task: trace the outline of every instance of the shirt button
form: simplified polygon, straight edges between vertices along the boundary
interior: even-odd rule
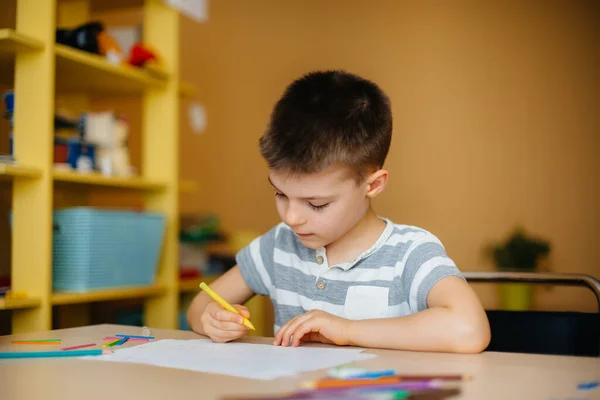
[[[318,256],[316,259],[316,261],[319,265],[323,264],[324,260],[322,256]]]
[[[323,281],[318,281],[316,285],[319,290],[324,290],[326,286],[326,283]]]

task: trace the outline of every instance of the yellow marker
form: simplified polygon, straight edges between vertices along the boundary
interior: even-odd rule
[[[205,283],[203,281],[199,286],[202,290],[206,292],[211,298],[219,304],[225,309],[231,312],[241,315],[239,311],[232,306],[215,292]],[[242,316],[243,320],[243,324],[250,329],[255,330],[255,328],[249,320]]]
[[[103,348],[110,347],[112,347],[118,343],[121,339],[121,338],[114,340],[106,343],[102,345]]]

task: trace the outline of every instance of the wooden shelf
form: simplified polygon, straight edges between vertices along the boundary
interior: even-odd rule
[[[63,200],[63,191],[70,195],[66,205],[92,206],[96,196],[87,196],[98,191],[127,208],[135,201],[136,206],[165,214],[169,227],[178,216],[179,164],[178,152],[179,146],[178,121],[180,117],[182,98],[193,93],[193,86],[179,81],[176,71],[180,71],[180,18],[176,11],[161,0],[62,0],[58,1],[18,1],[17,29],[0,29],[0,84],[15,91],[20,104],[35,105],[14,115],[15,134],[27,144],[19,149],[19,161],[40,169],[0,164],[0,187],[13,182],[11,191],[14,228],[11,232],[11,276],[23,292],[35,294],[38,299],[1,299],[0,309],[13,308],[11,329],[16,332],[44,331],[52,328],[54,305],[80,304],[128,299],[143,300],[145,323],[150,326],[173,329],[178,326],[178,233],[176,229],[166,229],[157,268],[160,273],[159,284],[142,287],[126,287],[80,293],[52,292],[52,259],[50,251],[43,251],[52,240],[52,218],[54,199]],[[89,108],[87,103],[95,97],[107,97],[108,102],[132,99],[141,104],[140,117],[141,158],[146,161],[143,175],[138,177],[113,177],[95,173],[86,174],[54,166],[52,161],[54,128],[52,123],[56,98],[64,97],[64,107],[81,111]],[[144,44],[156,51],[162,62],[140,68],[124,63],[113,64],[105,57],[56,43],[56,27],[82,25],[98,10],[143,5],[140,10],[144,29]],[[67,321],[68,311],[60,318],[63,325],[81,321]],[[136,191],[135,196],[122,196],[128,192]],[[184,191],[194,187],[185,182]],[[14,14],[14,7],[8,7],[9,14]]]
[[[166,183],[147,179],[139,177],[116,177],[106,176],[96,172],[90,173],[82,173],[70,171],[62,171],[56,170],[53,172],[54,182],[60,182],[87,185],[92,185],[108,187],[121,188],[140,190],[161,190],[166,187]]]
[[[41,303],[40,298],[31,298],[27,298],[19,299],[10,299],[0,298],[0,310],[22,309],[38,307]]]
[[[168,74],[156,75],[137,67],[126,65],[116,65],[107,61],[104,57],[75,49],[61,44],[55,44],[56,62],[56,83],[58,91],[67,92],[83,92],[95,94],[114,95],[140,94],[148,89],[164,87],[169,78]]]
[[[198,278],[180,279],[179,284],[179,289],[180,293],[187,293],[196,292],[200,291],[199,285],[201,282],[205,282],[209,284],[217,279],[220,275],[209,275]]]
[[[13,62],[15,53],[37,51],[41,50],[45,47],[42,42],[28,36],[19,33],[11,29],[0,29],[0,60]]]
[[[170,78],[168,73],[155,69],[151,71],[128,65],[116,65],[107,61],[104,57],[79,50],[60,44],[56,44],[54,49],[56,57],[56,87],[58,91],[67,92],[82,92],[107,95],[138,95],[149,89],[163,87]],[[14,71],[14,63],[15,55],[20,52],[29,52],[42,50],[44,46],[42,42],[10,29],[0,29],[0,72],[4,83],[11,84]],[[191,85],[183,83],[179,86],[182,95],[192,95],[194,89]]]
[[[0,163],[0,179],[26,178],[39,178],[41,175],[41,171],[40,169],[23,166],[16,164],[12,164]]]
[[[28,36],[19,33],[11,29],[0,29],[0,82],[11,87],[14,83],[13,77],[14,77],[15,60],[16,54],[33,52],[43,50],[44,46],[42,42]]]
[[[127,287],[79,293],[53,293],[51,299],[52,305],[62,305],[87,303],[116,300],[142,298],[156,296],[162,294],[167,290],[163,285],[151,285],[153,286],[135,287]]]

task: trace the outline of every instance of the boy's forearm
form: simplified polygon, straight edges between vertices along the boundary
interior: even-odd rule
[[[406,350],[444,352],[475,353],[483,351],[489,341],[489,332],[486,326],[457,315],[450,308],[442,307],[435,307],[404,317],[353,321],[349,324],[348,333],[349,344],[354,346]]]

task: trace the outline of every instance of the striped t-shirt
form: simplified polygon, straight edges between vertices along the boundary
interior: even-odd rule
[[[394,224],[385,218],[386,228],[374,245],[351,262],[329,266],[325,248],[311,249],[304,246],[293,232],[285,223],[281,223],[255,240],[237,254],[237,263],[244,279],[254,293],[270,296],[275,312],[275,332],[289,320],[310,310],[317,309],[348,319],[368,319],[405,316],[426,309],[428,293],[435,283],[447,276],[462,276],[455,264],[447,255],[443,246],[437,237],[425,230],[414,226]]]

